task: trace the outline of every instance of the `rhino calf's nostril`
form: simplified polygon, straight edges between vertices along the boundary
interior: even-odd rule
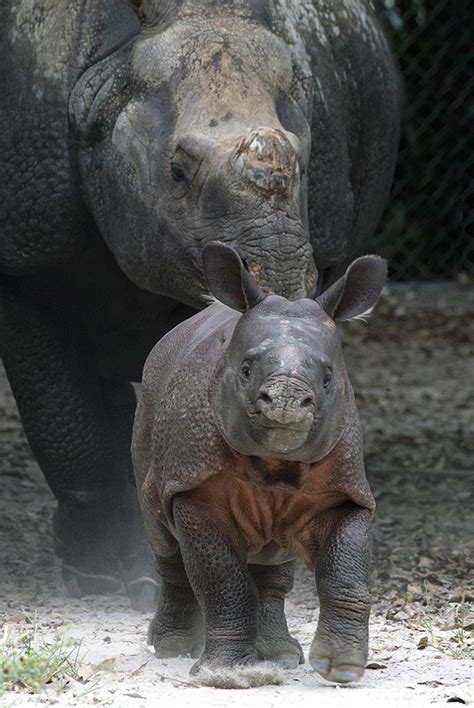
[[[300,405],[302,408],[306,408],[312,405],[313,403],[313,396],[307,396],[301,401]]]

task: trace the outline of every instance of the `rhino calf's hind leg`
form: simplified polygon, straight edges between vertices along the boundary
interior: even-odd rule
[[[309,654],[309,662],[325,679],[340,683],[347,683],[358,680],[364,672],[368,651],[368,625],[370,610],[370,563],[371,559],[370,540],[371,512],[350,503],[336,508],[318,517],[315,538],[315,568],[316,582],[320,603],[320,613],[317,630]]]
[[[200,657],[203,646],[203,631],[202,614],[196,598],[187,578],[180,551],[170,558],[157,557],[157,568],[162,579],[161,590],[156,613],[150,624],[148,632],[148,643],[153,646],[157,657],[163,658],[185,656]]]
[[[298,642],[289,633],[284,608],[285,596],[292,590],[295,561],[274,566],[250,564],[249,570],[256,584],[259,596],[258,625],[256,647],[257,653],[260,659],[268,660],[285,668],[294,668],[305,660],[302,649]]]
[[[257,590],[244,562],[235,547],[228,529],[221,527],[205,507],[194,502],[191,494],[176,495],[173,506],[174,522],[186,572],[197,599],[203,611],[205,624],[205,643],[203,655],[191,670],[195,675],[201,668],[218,669],[254,664],[258,659],[255,648],[258,604]]]

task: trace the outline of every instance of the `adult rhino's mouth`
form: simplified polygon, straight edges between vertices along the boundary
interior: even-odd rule
[[[313,256],[313,251],[307,236],[300,223],[292,219],[274,213],[265,215],[254,220],[254,226],[232,239],[222,239],[236,250],[253,278],[265,291],[294,300],[315,296],[318,274]]]
[[[291,300],[295,300],[307,297],[311,297],[316,293],[317,277],[317,272],[313,259],[311,248],[307,243],[308,248],[297,249],[298,255],[290,254],[283,247],[279,253],[277,243],[268,256],[263,255],[259,257],[245,252],[242,257],[248,270],[256,282],[267,292],[283,296]]]

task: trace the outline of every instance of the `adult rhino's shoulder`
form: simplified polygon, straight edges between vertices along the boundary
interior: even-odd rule
[[[82,191],[72,168],[75,147],[69,119],[69,100],[72,89],[82,74],[99,60],[111,53],[138,29],[136,16],[123,0],[104,0],[100,2],[84,2],[77,0],[1,0],[0,5],[0,163],[2,174],[2,194],[0,200],[0,223],[2,227],[2,241],[0,251],[0,272],[16,275],[27,275],[49,267],[61,266],[75,255],[95,230],[82,198]]]

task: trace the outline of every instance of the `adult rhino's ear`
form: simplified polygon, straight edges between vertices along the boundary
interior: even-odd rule
[[[357,259],[347,268],[346,273],[321,294],[316,300],[326,312],[335,320],[344,321],[360,316],[369,312],[378,298],[387,277],[387,262],[378,256],[368,255]]]
[[[216,242],[207,245],[203,250],[203,264],[205,276],[209,290],[214,297],[224,304],[237,311],[244,312],[259,303],[265,298],[266,294],[254,280],[245,268],[237,252],[231,247],[222,243]]]

